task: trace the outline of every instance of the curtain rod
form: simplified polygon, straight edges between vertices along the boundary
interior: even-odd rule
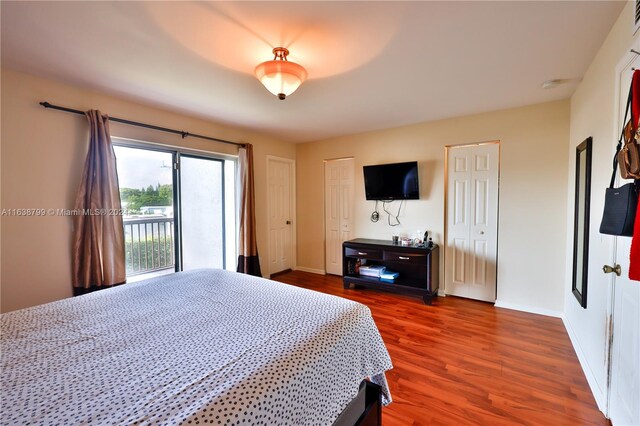
[[[226,140],[207,136],[163,127],[139,122],[113,117],[109,116],[109,120],[112,121],[126,124],[155,130],[176,134],[180,135],[183,139],[187,137],[193,137],[217,142],[235,145],[241,147],[245,147],[246,144]],[[54,105],[46,101],[38,103],[45,108],[49,108],[72,113],[81,115],[85,115],[85,112],[80,110]]]

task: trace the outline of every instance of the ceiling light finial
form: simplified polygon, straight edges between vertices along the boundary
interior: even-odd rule
[[[283,47],[277,47],[273,49],[274,59],[260,64],[255,68],[255,72],[256,76],[265,87],[272,93],[282,100],[295,91],[307,78],[307,72],[301,65],[288,61],[287,57],[289,50]]]

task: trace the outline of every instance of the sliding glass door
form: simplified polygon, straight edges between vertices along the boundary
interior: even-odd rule
[[[235,161],[231,159],[200,156],[171,151],[129,146],[115,145],[114,149],[116,154],[122,206],[126,213],[123,218],[126,249],[127,278],[132,281],[182,270],[202,268],[223,268],[235,270],[236,254],[235,187]]]
[[[182,266],[183,270],[202,268],[224,268],[225,262],[225,230],[224,188],[223,184],[224,178],[223,160],[219,160],[180,155],[180,200],[182,247]]]
[[[116,157],[122,207],[125,213],[123,217],[124,228],[126,273],[128,278],[140,275],[147,277],[175,272],[176,256],[175,243],[173,166],[175,153],[118,146],[114,146]]]

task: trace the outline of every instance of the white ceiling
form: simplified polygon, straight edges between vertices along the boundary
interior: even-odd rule
[[[260,131],[284,140],[300,142],[567,98],[571,95],[626,2],[607,1],[531,2],[117,2],[1,2],[1,66],[80,85],[220,122]],[[259,62],[272,59],[271,49],[282,44],[291,51],[289,59],[306,67],[310,78],[284,102],[269,93],[255,78],[252,71]],[[553,90],[542,90],[541,83],[548,79],[576,79]]]

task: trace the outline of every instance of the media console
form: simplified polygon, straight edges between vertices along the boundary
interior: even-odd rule
[[[355,239],[343,242],[343,280],[344,288],[350,288],[351,284],[360,286],[403,294],[421,296],[425,304],[431,304],[433,297],[437,296],[439,277],[439,248],[436,244],[431,248],[395,245],[391,241],[367,239]],[[383,265],[389,270],[400,273],[399,277],[392,283],[382,281],[377,278],[362,276],[356,273],[356,265],[358,260],[366,260],[366,265]]]

